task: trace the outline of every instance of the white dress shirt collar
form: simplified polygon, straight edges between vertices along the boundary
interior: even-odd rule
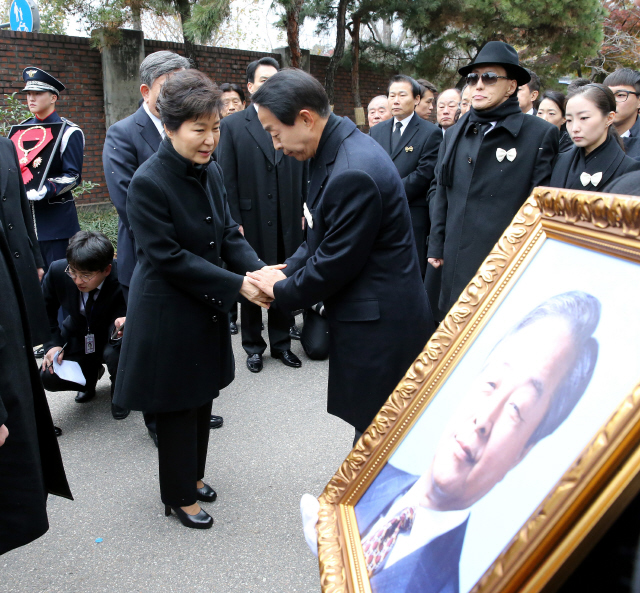
[[[143,107],[145,111],[157,129],[160,135],[164,140],[165,134],[163,125],[160,119],[152,113],[146,103],[143,103]]]
[[[526,112],[527,115],[535,115],[535,110],[533,106],[529,111]]]
[[[630,137],[630,129],[624,132],[625,133],[620,134],[620,137],[623,138]]]
[[[80,292],[80,313],[85,316],[85,305],[88,300],[90,293],[86,293]],[[103,282],[96,288],[93,296],[93,300],[96,301],[101,290],[104,284],[104,279]]]
[[[400,129],[401,136],[403,134],[408,124],[414,116],[416,112],[413,112],[413,113],[401,121],[399,120],[394,116],[394,120],[393,129],[394,131],[396,129],[396,125],[399,121],[403,125]]]

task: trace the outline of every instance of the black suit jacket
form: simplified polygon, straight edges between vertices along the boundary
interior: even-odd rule
[[[238,226],[230,217],[220,167],[213,161],[205,168],[196,168],[174,150],[169,140],[165,138],[156,154],[138,169],[129,187],[127,208],[131,225],[136,237],[138,263],[131,282],[126,328],[124,333],[113,402],[123,407],[148,412],[165,412],[197,408],[212,400],[234,377],[234,364],[229,327],[228,314],[238,297],[245,273],[265,266],[238,231]]]
[[[636,160],[640,160],[640,118],[639,116],[630,130],[629,129],[630,134],[628,137],[624,137],[623,139],[625,150],[627,156]]]
[[[430,202],[431,230],[429,238],[428,257],[444,259],[440,303],[440,309],[444,314],[451,308],[529,195],[535,186],[548,185],[555,158],[558,152],[559,132],[557,127],[537,117],[528,116],[520,112],[506,117],[482,137],[481,144],[474,154],[469,154],[467,147],[476,145],[472,139],[474,126],[467,126],[469,113],[463,115],[457,123],[446,131],[440,150],[443,159],[451,152],[456,137],[461,136],[451,167],[453,181],[451,186],[443,185],[440,174],[441,160],[436,171],[436,186]],[[497,159],[497,148],[505,150],[517,149],[514,161]]]
[[[127,191],[132,178],[138,167],[156,152],[162,139],[155,125],[142,106],[134,114],[112,125],[107,132],[102,155],[104,171],[110,198],[119,214],[118,233],[118,260],[121,285],[129,286],[136,262],[136,253],[135,240],[127,215]]]
[[[36,236],[34,222],[21,175],[17,155],[13,143],[8,138],[0,138],[0,220],[5,228],[27,308],[32,337],[32,346],[42,344],[49,336],[49,326],[45,310],[40,283],[36,270],[44,266]]]
[[[397,168],[402,180],[410,207],[427,208],[426,194],[434,177],[439,147],[443,138],[442,131],[432,123],[422,119],[414,113],[394,151],[391,147],[391,137],[395,120],[392,118],[376,125],[370,130],[370,134],[384,149],[390,156]]]
[[[387,568],[382,569],[370,578],[372,593],[459,593],[459,565],[468,519],[459,526],[443,534]],[[385,515],[397,498],[403,495],[413,486],[420,476],[409,474],[387,463],[356,505],[355,510],[359,532],[363,538],[375,522]]]
[[[274,286],[276,304],[290,310],[308,308],[320,301],[324,302],[330,330],[328,410],[363,432],[421,350],[434,330],[434,323],[422,282],[412,235],[409,211],[403,186],[397,170],[378,143],[359,131],[352,121],[331,114],[311,167],[308,207],[313,220],[307,231],[307,240],[288,261],[284,273],[289,277]]]
[[[87,318],[80,311],[80,292],[73,281],[64,271],[68,263],[67,260],[59,260],[52,263],[43,281],[42,288],[45,300],[50,329],[49,339],[44,344],[45,352],[55,346],[66,346],[65,351],[68,355],[83,354],[85,349],[85,337],[88,332]],[[118,279],[117,262],[113,261],[111,273],[106,277],[91,312],[91,332],[95,337],[97,352],[105,346],[114,328],[115,319],[126,316],[126,307],[121,286]],[[62,329],[58,325],[57,317],[60,306],[70,314],[63,321]]]
[[[302,206],[306,198],[307,174],[307,164],[286,156],[280,151],[275,151],[270,134],[264,130],[259,120],[255,107],[251,105],[246,110],[229,115],[222,120],[220,140],[215,152],[217,161],[222,169],[231,216],[243,228],[245,238],[261,258],[269,264],[282,263],[277,261],[278,231],[281,232],[285,258],[291,256],[300,245],[303,239],[302,220]]]
[[[32,352],[27,311],[22,295],[21,284],[15,264],[16,259],[5,232],[4,224],[0,221],[0,387],[0,425],[7,425],[10,435],[0,450],[0,554],[33,541],[48,530],[46,507],[47,493],[72,498],[67,481],[47,401]]]

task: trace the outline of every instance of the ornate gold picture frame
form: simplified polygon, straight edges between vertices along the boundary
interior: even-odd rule
[[[447,591],[482,593],[539,591],[561,580],[586,546],[595,527],[611,521],[640,487],[640,371],[636,354],[640,355],[640,313],[636,312],[640,282],[640,208],[639,198],[537,187],[374,420],[322,493],[317,528],[321,584],[323,593],[365,593],[418,591],[403,567],[416,545],[393,558],[404,584],[392,587],[374,584],[385,582],[371,552],[371,538],[386,530],[398,499],[411,496],[419,484],[436,482],[435,468],[442,443],[456,442],[458,447],[449,457],[457,468],[478,462],[480,455],[460,436],[451,441],[446,428],[439,440],[431,437],[464,407],[456,398],[477,371],[489,368],[494,352],[511,354],[519,348],[513,337],[557,301],[583,295],[600,304],[595,330],[581,342],[581,350],[562,349],[563,335],[556,323],[541,348],[534,336],[519,340],[530,348],[530,364],[547,370],[546,383],[553,384],[553,361],[541,355],[557,347],[557,359],[571,360],[557,377],[554,394],[571,383],[575,400],[551,423],[551,403],[540,420],[526,403],[547,392],[537,379],[526,383],[532,397],[520,394],[520,404],[505,396],[503,407],[512,426],[548,426],[541,434],[537,427],[532,435],[488,487],[480,478],[474,491],[471,468],[465,475],[468,501],[453,498],[447,518],[457,528],[424,535],[425,541],[440,542],[436,537],[450,537],[440,562],[448,563],[452,555],[451,533],[457,533],[463,549],[452,561],[457,576],[446,583]],[[368,529],[358,524],[366,514],[357,507],[378,499],[373,494],[382,472],[398,466],[398,474],[423,476],[393,498]],[[393,552],[383,552],[377,559],[386,571]],[[487,380],[493,390],[496,381]]]

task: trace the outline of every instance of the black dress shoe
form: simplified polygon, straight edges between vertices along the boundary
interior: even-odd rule
[[[124,408],[112,403],[111,406],[111,410],[113,418],[117,420],[121,420],[127,418],[130,413],[129,409]]]
[[[238,334],[238,328],[236,323],[234,322],[230,322],[230,331],[231,335],[235,335]]]
[[[95,397],[96,393],[95,388],[85,390],[84,392],[78,392],[74,400],[78,403],[85,403],[91,400]]]
[[[182,508],[165,505],[165,515],[170,516],[172,510],[174,511],[183,525],[190,528],[201,529],[208,529],[212,527],[214,521],[212,517],[202,509],[195,515],[188,515]]]
[[[153,441],[157,449],[158,445],[158,441],[157,434],[150,429],[148,429],[148,432],[149,436]]]
[[[210,487],[210,486],[203,482],[203,487],[197,489],[197,500],[204,502],[214,502],[217,498],[217,494],[214,489]]]
[[[210,420],[210,429],[214,429],[222,427],[223,423],[223,419],[221,416],[211,415]]]
[[[272,358],[280,359],[287,367],[297,368],[301,367],[301,362],[299,358],[289,350],[278,352],[272,352],[271,354]]]
[[[301,340],[301,333],[297,326],[294,325],[290,327],[289,332],[289,337],[292,339],[297,340]]]
[[[57,438],[58,437],[62,435],[62,429],[56,426],[54,426],[54,432]]]
[[[248,356],[246,364],[248,369],[252,372],[257,373],[261,371],[263,367],[263,362],[261,354],[253,354]]]

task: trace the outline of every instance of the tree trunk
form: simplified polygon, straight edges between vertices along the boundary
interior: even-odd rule
[[[352,60],[351,81],[354,104],[356,108],[362,107],[359,84],[359,71],[360,39],[361,17],[354,15],[353,18],[352,27],[349,32],[352,40]]]
[[[327,68],[325,80],[325,88],[331,105],[334,105],[335,92],[334,88],[335,82],[335,76],[338,66],[344,55],[346,20],[346,13],[349,0],[339,0],[337,15],[337,26],[336,43],[333,54]]]
[[[291,66],[295,68],[301,68],[301,51],[299,41],[299,14],[304,0],[292,0],[290,6],[286,12],[286,21],[287,39],[291,54]]]
[[[140,2],[132,2],[130,6],[131,11],[132,15],[132,25],[133,29],[138,31],[142,31],[141,14],[141,7]]]
[[[190,19],[191,15],[189,0],[174,0],[174,4],[178,13],[179,13],[182,26],[186,57],[192,61],[192,68],[198,68],[198,63],[196,50],[196,46],[189,37],[185,34],[184,29],[186,22]]]

